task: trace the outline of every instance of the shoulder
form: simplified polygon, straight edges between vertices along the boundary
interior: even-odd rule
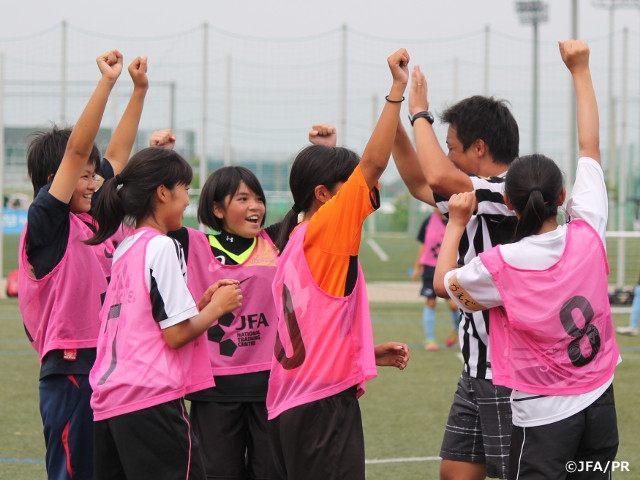
[[[42,188],[30,206],[27,215],[27,244],[32,247],[39,245],[51,245],[62,242],[67,243],[70,229],[70,206],[52,196],[48,191],[47,187]]]
[[[277,222],[267,227],[263,230],[266,235],[270,238],[272,242],[275,242],[278,237],[282,224],[281,222]]]
[[[182,257],[182,248],[179,241],[166,235],[158,234],[149,240],[147,247],[147,256],[153,257],[168,254],[173,254],[180,258]]]

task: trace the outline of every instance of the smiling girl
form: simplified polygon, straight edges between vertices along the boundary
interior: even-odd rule
[[[96,362],[90,374],[95,425],[95,473],[97,479],[126,478],[171,478],[204,479],[206,474],[183,399],[185,395],[213,385],[204,334],[214,321],[240,306],[242,297],[237,280],[220,280],[205,289],[197,306],[187,287],[183,252],[178,242],[166,236],[168,231],[181,228],[184,211],[189,204],[188,188],[192,178],[192,168],[179,154],[167,149],[149,148],[135,154],[122,173],[105,182],[93,213],[101,226],[89,243],[97,244],[112,235],[123,221],[133,230],[115,250],[110,282],[102,310]]]
[[[235,279],[243,283],[244,300],[242,308],[220,318],[208,331],[208,348],[215,387],[189,395],[194,431],[201,444],[207,473],[212,478],[243,478],[262,479],[271,478],[272,465],[267,428],[266,394],[275,338],[276,319],[274,302],[271,291],[278,253],[273,241],[279,231],[279,223],[263,229],[266,212],[266,202],[263,190],[257,177],[247,168],[239,166],[226,166],[212,173],[203,186],[198,209],[198,220],[219,234],[207,234],[187,227],[169,234],[179,240],[185,250],[189,288],[196,299],[210,284],[223,278]]]

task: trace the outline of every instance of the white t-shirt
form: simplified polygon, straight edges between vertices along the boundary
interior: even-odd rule
[[[514,390],[511,395],[512,416],[513,424],[522,427],[544,425],[564,419],[582,410],[599,398],[612,382],[613,378],[595,391],[577,395],[557,396],[542,396]],[[592,158],[582,157],[578,162],[575,184],[566,208],[567,214],[570,219],[578,218],[587,222],[599,233],[605,245],[606,227],[608,216],[608,201],[604,176],[600,164]],[[542,270],[549,268],[561,258],[566,244],[567,225],[559,225],[554,231],[526,237],[516,243],[500,245],[500,252],[507,263],[516,268]],[[456,297],[448,289],[449,278],[456,273],[458,282],[474,300],[488,308],[502,306],[503,302],[493,278],[480,259],[476,257],[463,267],[449,272],[445,276],[445,286],[449,294],[462,310],[466,310],[464,306],[456,301]]]
[[[150,294],[152,305],[159,307],[154,309],[154,313],[159,309],[163,309],[162,319],[155,318],[161,329],[167,328],[193,317],[198,314],[197,306],[187,286],[187,272],[182,248],[177,241],[164,235],[157,235],[149,241],[146,251],[145,266],[145,281]],[[140,237],[143,232],[139,232],[125,238],[115,251],[113,261],[117,261]]]

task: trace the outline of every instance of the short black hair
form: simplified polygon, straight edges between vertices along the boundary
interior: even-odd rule
[[[510,110],[506,101],[484,96],[477,95],[466,98],[447,108],[440,116],[441,120],[456,129],[457,135],[465,151],[477,140],[481,138],[488,147],[490,154],[496,163],[508,165],[519,155],[519,129],[517,123]]]
[[[225,166],[213,172],[207,179],[201,191],[197,215],[199,222],[216,231],[221,231],[223,226],[221,220],[213,214],[213,208],[215,204],[224,209],[225,207],[224,201],[226,197],[235,195],[243,181],[249,189],[258,196],[262,198],[266,208],[266,199],[261,185],[257,177],[252,171],[245,167],[241,166]],[[266,214],[262,220],[261,226],[265,223]]]

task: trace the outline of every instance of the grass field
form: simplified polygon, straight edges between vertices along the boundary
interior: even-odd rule
[[[367,478],[373,480],[400,478],[404,480],[438,478],[439,461],[437,457],[451,400],[461,368],[456,349],[441,348],[438,352],[426,352],[422,347],[421,303],[371,303],[375,342],[391,340],[405,341],[411,348],[411,361],[404,372],[391,368],[380,368],[378,378],[368,383],[367,392],[361,399],[366,444]],[[0,299],[0,396],[0,480],[17,479],[37,480],[46,478],[44,463],[44,444],[38,406],[38,359],[25,337],[16,299]],[[640,410],[637,406],[638,372],[640,365],[640,337],[618,337],[623,359],[616,372],[615,389],[621,443],[617,460],[629,462],[630,472],[618,474],[616,478],[640,479]],[[413,266],[416,244],[415,240],[395,236],[376,238],[377,242],[391,257],[388,262],[381,262],[370,249],[363,244],[361,258],[367,281],[408,281],[408,269]],[[449,317],[440,301],[436,329],[437,338],[444,339],[449,329]],[[615,325],[625,325],[628,321],[628,314],[615,314]],[[5,254],[5,266],[10,259]],[[9,245],[5,236],[5,248]]]
[[[393,478],[412,479],[438,479],[439,462],[437,458],[448,411],[461,366],[456,349],[441,348],[437,353],[422,350],[421,303],[404,304],[394,303],[372,303],[375,342],[393,339],[409,343],[411,350],[410,364],[404,372],[389,368],[379,368],[379,377],[368,383],[368,391],[361,399],[366,443],[367,479],[378,480]],[[4,386],[0,392],[0,479],[45,479],[44,445],[38,407],[38,361],[24,335],[16,299],[0,300],[0,383]],[[640,411],[637,407],[637,381],[640,364],[640,338],[620,337],[619,341],[624,360],[616,372],[615,388],[621,443],[617,460],[628,461],[632,471],[618,476],[627,479],[640,479]],[[437,331],[438,338],[443,339],[449,329],[448,316],[440,303]],[[615,315],[616,325],[626,324],[627,314]]]

